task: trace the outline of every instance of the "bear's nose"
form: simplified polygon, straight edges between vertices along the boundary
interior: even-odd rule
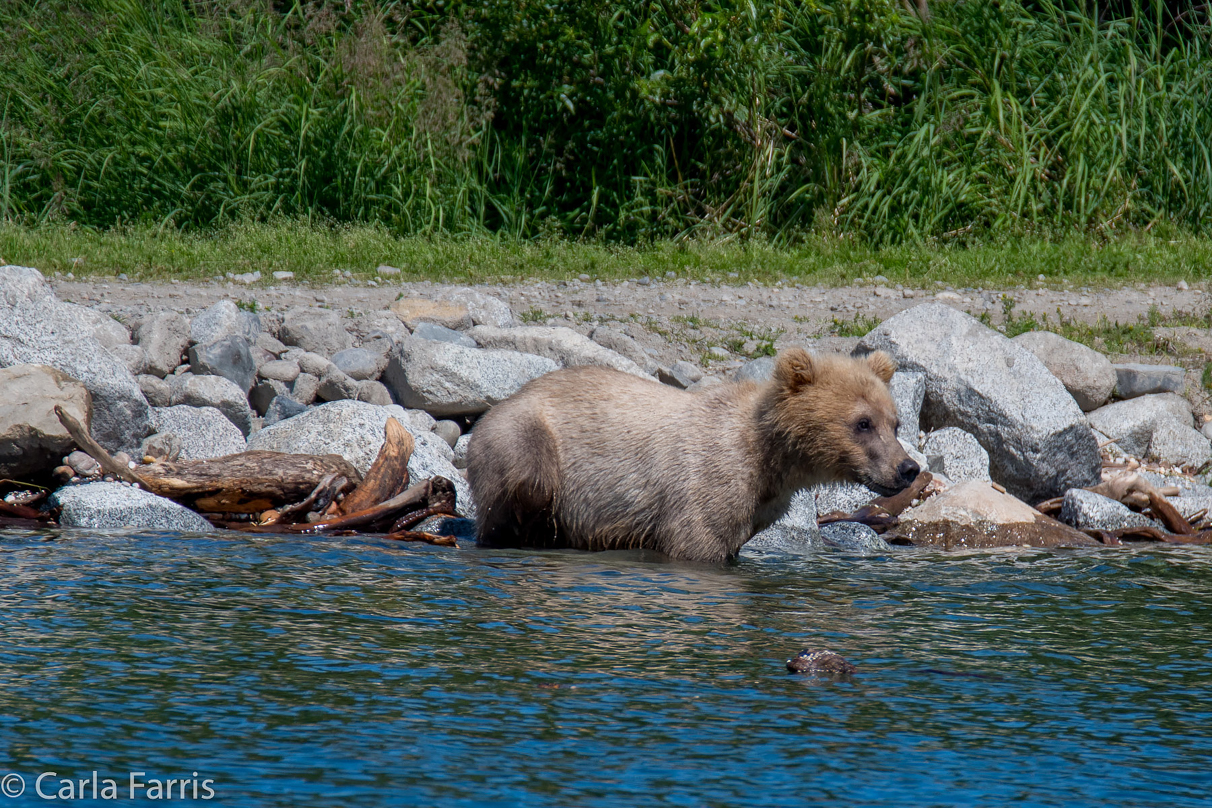
[[[910,485],[918,475],[920,471],[920,466],[913,460],[908,458],[899,465],[897,470],[899,478],[905,486]]]

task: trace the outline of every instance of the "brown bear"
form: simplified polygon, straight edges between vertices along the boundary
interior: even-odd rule
[[[784,514],[794,491],[826,481],[851,480],[888,495],[908,486],[920,471],[895,437],[899,419],[887,385],[896,367],[883,351],[860,358],[814,355],[795,347],[778,355],[770,381],[729,383],[690,393],[639,377],[600,367],[574,367],[539,377],[484,415],[474,428],[468,450],[468,476],[477,507],[477,534],[482,545],[592,550],[649,549],[677,559],[717,562],[733,558],[744,543]]]

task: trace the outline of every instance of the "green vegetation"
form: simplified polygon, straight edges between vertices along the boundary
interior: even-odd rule
[[[1164,316],[1155,306],[1132,323],[1113,322],[1103,315],[1095,323],[1086,323],[1073,318],[1066,318],[1058,306],[1055,321],[1046,314],[1037,317],[1031,313],[1016,315],[1014,309],[1016,304],[1012,297],[1002,296],[1003,315],[1002,322],[994,326],[1010,337],[1037,330],[1054,332],[1070,340],[1084,344],[1104,353],[1121,354],[1153,354],[1178,355],[1194,353],[1191,349],[1158,336],[1154,330],[1160,327],[1193,326],[1204,329],[1212,328],[1212,308],[1202,314],[1180,311]],[[981,318],[986,324],[995,325],[986,313]]]
[[[1027,285],[1128,285],[1141,282],[1170,283],[1208,278],[1212,270],[1212,241],[1193,238],[1168,239],[1138,233],[1106,242],[1075,237],[1053,242],[1006,238],[966,247],[924,242],[876,247],[817,236],[794,245],[774,245],[759,239],[740,241],[698,240],[659,243],[641,247],[540,239],[526,241],[505,237],[397,236],[381,225],[311,226],[305,222],[281,220],[269,223],[246,222],[202,233],[135,225],[101,231],[61,224],[26,227],[0,224],[0,261],[37,267],[46,273],[71,272],[77,277],[128,275],[131,280],[210,279],[228,272],[261,271],[263,285],[273,283],[272,271],[293,271],[297,282],[330,283],[335,269],[349,270],[355,278],[373,278],[380,263],[400,268],[404,280],[428,279],[455,282],[514,281],[525,278],[564,279],[585,275],[606,280],[664,276],[672,271],[680,278],[742,284],[746,282],[838,285],[883,276],[893,283],[934,289],[937,282],[963,287],[1010,288]]]
[[[739,239],[763,245],[900,244],[926,239],[974,245],[1006,237],[1106,239],[1125,230],[1206,235],[1212,218],[1212,48],[1207,5],[1193,2],[1010,0],[1001,3],[881,0],[520,0],[509,2],[358,0],[14,0],[0,5],[0,219],[26,226],[74,222],[89,229],[133,225],[146,242],[155,228],[202,230],[283,217],[316,225],[370,225],[366,229],[334,230],[326,253],[351,267],[390,237],[508,237],[473,249],[496,257],[492,271],[534,251],[614,261],[609,250],[518,246],[529,239],[637,245],[689,240],[688,261],[672,246],[645,253],[644,266],[713,263],[694,242]],[[213,251],[182,238],[191,255],[166,259],[156,246],[128,261],[192,271]],[[426,271],[459,274],[444,258],[466,249],[405,241],[400,250],[438,262]],[[888,262],[917,278],[942,253],[933,247]],[[292,244],[245,261],[299,265]],[[761,245],[752,253],[720,251],[743,272],[761,274],[744,255],[767,255]],[[793,251],[771,272],[782,275],[801,254]],[[850,248],[832,245],[826,253],[839,265]],[[1139,277],[1124,260],[1120,277]]]

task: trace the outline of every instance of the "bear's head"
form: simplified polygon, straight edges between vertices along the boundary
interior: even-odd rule
[[[880,350],[861,358],[832,355],[813,355],[797,347],[782,352],[777,358],[771,383],[772,405],[769,412],[782,439],[789,442],[802,467],[824,477],[861,483],[883,495],[895,494],[913,482],[920,470],[897,440],[898,414],[887,384],[897,368],[888,355]]]

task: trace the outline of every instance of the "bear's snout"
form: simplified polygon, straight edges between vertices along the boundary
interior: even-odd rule
[[[920,465],[910,458],[907,458],[900,463],[897,469],[898,477],[902,487],[907,487],[912,484],[920,472]]]

